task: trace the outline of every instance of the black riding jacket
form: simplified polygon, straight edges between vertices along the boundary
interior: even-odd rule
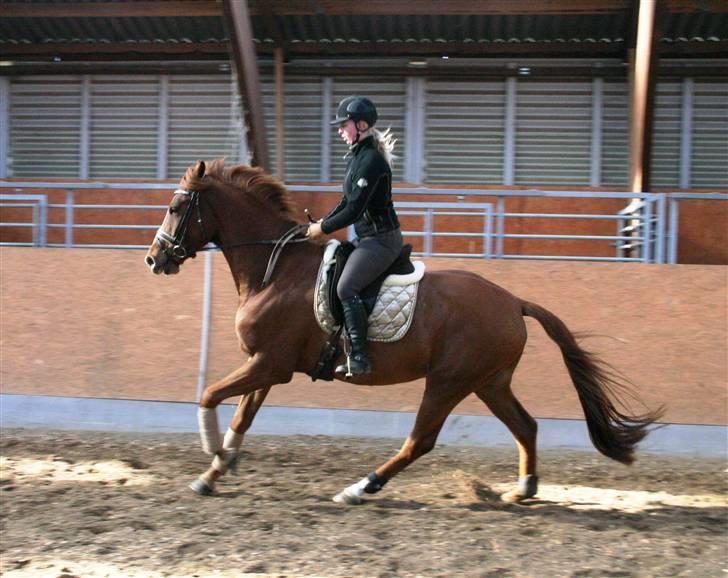
[[[354,224],[356,235],[360,238],[398,229],[400,225],[392,203],[391,185],[392,177],[391,168],[379,150],[374,137],[370,136],[352,146],[349,156],[346,176],[343,185],[344,195],[341,201],[324,218],[321,224],[322,231],[327,234]]]

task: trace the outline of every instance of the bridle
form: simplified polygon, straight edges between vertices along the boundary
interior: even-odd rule
[[[200,196],[198,191],[189,191],[182,189],[176,189],[173,195],[182,194],[190,197],[190,201],[176,229],[174,236],[168,235],[160,226],[155,236],[155,240],[166,254],[176,260],[181,261],[189,257],[194,257],[197,252],[188,250],[183,244],[188,231],[189,223],[193,212],[196,207],[197,213],[197,221],[202,231],[204,238],[205,233],[201,215],[200,204]]]
[[[177,226],[174,236],[168,235],[160,226],[154,238],[164,253],[178,264],[188,258],[194,257],[197,252],[202,252],[242,246],[263,245],[274,245],[262,283],[262,288],[266,287],[269,282],[276,264],[282,251],[287,244],[304,242],[308,240],[306,236],[298,237],[309,229],[307,224],[296,224],[285,232],[280,238],[276,239],[245,241],[223,246],[222,245],[208,246],[195,250],[189,249],[183,244],[187,234],[189,225],[193,212],[197,211],[197,222],[204,238],[206,236],[200,208],[200,191],[189,191],[179,188],[173,193],[189,196],[190,201]]]

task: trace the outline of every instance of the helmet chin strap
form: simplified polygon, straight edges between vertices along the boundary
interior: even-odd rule
[[[352,142],[351,146],[353,146],[357,144],[360,140],[362,135],[364,135],[370,131],[371,127],[369,127],[365,130],[361,130],[358,125],[358,122],[355,122],[356,134],[356,139]]]

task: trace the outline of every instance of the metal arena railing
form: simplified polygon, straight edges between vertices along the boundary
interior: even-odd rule
[[[422,227],[417,230],[403,230],[403,236],[424,238],[420,255],[442,257],[468,257],[516,259],[579,260],[659,263],[676,263],[679,220],[679,202],[686,200],[728,200],[728,194],[714,193],[660,193],[484,190],[476,189],[393,188],[395,195],[442,196],[457,199],[458,202],[395,202],[399,215],[422,217]],[[0,228],[32,228],[32,242],[2,242],[1,245],[101,248],[134,248],[145,249],[148,245],[91,244],[75,242],[74,232],[83,229],[116,229],[156,230],[158,225],[136,225],[77,223],[77,211],[90,210],[166,210],[166,205],[126,204],[75,204],[75,191],[94,189],[153,190],[172,190],[168,183],[65,183],[43,182],[0,182],[0,190],[14,189],[14,193],[0,194],[0,208],[28,208],[31,212],[27,220],[0,223]],[[615,214],[506,212],[506,199],[514,197],[609,199],[623,199],[628,206]],[[604,241],[614,252],[614,256],[508,254],[505,250],[506,239],[556,239],[566,241]],[[614,221],[615,235],[595,235],[510,233],[507,224],[516,219],[564,219]],[[456,237],[482,241],[482,251],[466,253],[434,252],[434,239]],[[444,216],[467,217],[482,220],[477,232],[439,230],[435,225],[437,218]],[[52,205],[44,194],[22,194],[23,189],[43,189],[66,190],[66,203]],[[291,185],[288,189],[294,192],[341,192],[338,186]],[[48,243],[48,229],[60,228],[64,229],[64,243]],[[52,209],[63,209],[66,215],[62,223],[48,223],[48,211]],[[466,197],[495,197],[495,205],[485,202],[459,202]]]

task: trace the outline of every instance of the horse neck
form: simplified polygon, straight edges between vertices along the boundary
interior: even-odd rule
[[[269,241],[277,239],[295,224],[273,213],[266,207],[257,202],[240,195],[216,195],[217,198],[224,199],[224,203],[219,203],[213,208],[219,223],[219,241],[222,247],[222,251],[227,261],[240,297],[246,297],[260,290],[268,262],[274,244],[250,244],[257,241]],[[288,252],[291,248],[286,248],[283,252]]]
[[[276,287],[277,293],[290,291],[303,293],[313,286],[323,252],[322,247],[309,243],[288,244],[283,250],[276,265],[268,288]],[[227,260],[240,297],[244,301],[264,290],[262,283],[267,267],[268,261],[273,249],[273,245],[256,245],[238,250],[232,249],[223,251]]]
[[[272,247],[263,245],[255,245],[246,247],[226,248],[223,247],[222,251],[227,261],[239,295],[243,297],[255,292],[261,287],[265,272],[269,253]]]

